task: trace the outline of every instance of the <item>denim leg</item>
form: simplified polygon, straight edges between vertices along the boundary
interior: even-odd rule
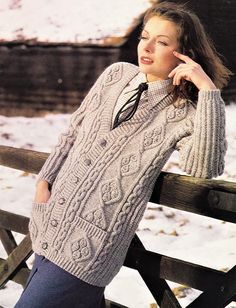
[[[37,271],[37,269],[40,263],[44,258],[44,257],[35,253],[35,257],[33,265],[28,278],[25,286],[23,292],[25,291],[29,283],[34,275]]]
[[[32,269],[32,273],[27,286],[24,290],[18,302],[16,303],[15,308],[55,308],[53,307],[62,308],[68,307],[73,308],[100,308],[104,307],[104,293],[105,287],[100,287],[89,284],[83,281],[41,256],[37,257]]]

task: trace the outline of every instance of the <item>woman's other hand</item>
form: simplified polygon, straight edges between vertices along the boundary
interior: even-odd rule
[[[44,180],[40,180],[37,184],[36,188],[35,199],[34,197],[34,202],[41,203],[45,203],[49,200],[51,193],[49,190],[49,184],[48,182]]]
[[[169,78],[173,78],[173,85],[180,85],[181,79],[184,79],[189,81],[195,84],[196,87],[200,90],[211,90],[216,89],[216,87],[212,80],[210,78],[205,72],[199,64],[194,61],[189,57],[175,51],[172,53],[183,62],[180,64],[170,72],[168,76]]]

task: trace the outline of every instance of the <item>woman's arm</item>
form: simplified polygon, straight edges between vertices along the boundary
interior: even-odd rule
[[[82,102],[80,106],[71,116],[68,128],[64,132],[59,135],[58,141],[56,145],[52,150],[45,162],[37,177],[36,186],[43,180],[47,182],[51,185],[55,179],[69,152],[74,143],[77,136],[77,130],[83,120],[87,110],[87,106],[92,102],[93,97],[101,91],[103,87],[103,81],[106,76],[115,64],[113,64],[106,68],[105,70],[99,77]]]
[[[177,143],[176,148],[179,152],[181,169],[191,175],[196,177],[211,178],[222,174],[224,170],[224,158],[227,147],[227,143],[225,137],[225,104],[221,97],[220,90],[217,89],[213,90],[203,90],[199,91],[196,113],[193,122],[193,133],[189,136],[183,138]]]
[[[205,72],[200,65],[187,56],[174,51],[174,55],[182,61],[175,69],[170,72],[169,77],[173,77],[173,84],[179,86],[181,79],[185,79],[195,84],[199,91],[198,96],[198,101],[193,122],[193,134],[184,138],[177,143],[176,148],[180,153],[180,164],[182,169],[193,176],[207,178],[215,177],[223,173],[224,167],[224,158],[227,147],[227,143],[225,137],[225,105],[220,92],[210,78]]]

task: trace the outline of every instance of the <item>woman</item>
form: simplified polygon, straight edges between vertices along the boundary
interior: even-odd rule
[[[105,304],[103,295],[105,288],[119,271],[123,263],[129,246],[144,212],[150,197],[156,180],[162,168],[174,150],[179,150],[181,168],[190,175],[205,178],[215,177],[223,173],[226,148],[225,133],[225,112],[220,90],[227,82],[230,72],[222,63],[196,15],[190,12],[182,5],[165,2],[153,6],[146,14],[138,48],[138,67],[130,63],[120,62],[111,65],[103,72],[87,95],[82,104],[72,115],[67,131],[59,137],[59,141],[47,159],[38,176],[36,193],[29,226],[33,249],[36,257],[27,286],[15,307],[100,307]]]

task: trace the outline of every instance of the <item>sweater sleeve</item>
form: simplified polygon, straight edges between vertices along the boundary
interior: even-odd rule
[[[179,152],[180,162],[180,166],[183,171],[195,177],[208,178],[212,178],[222,174],[224,170],[224,158],[227,148],[227,142],[225,136],[225,105],[219,89],[213,90],[200,90],[198,96],[198,101],[194,118],[192,133],[188,136],[183,138],[176,144],[176,148]]]
[[[102,90],[104,82],[105,76],[109,77],[109,73],[112,68],[116,64],[112,64],[105,69],[94,84],[86,96],[77,110],[71,115],[70,119],[69,124],[66,130],[59,135],[57,144],[55,145],[38,174],[36,182],[37,184],[39,180],[46,180],[50,184],[52,184],[56,177],[68,154],[76,139],[79,127],[82,122],[87,110],[88,105],[94,101],[98,102],[97,101],[98,93]]]

